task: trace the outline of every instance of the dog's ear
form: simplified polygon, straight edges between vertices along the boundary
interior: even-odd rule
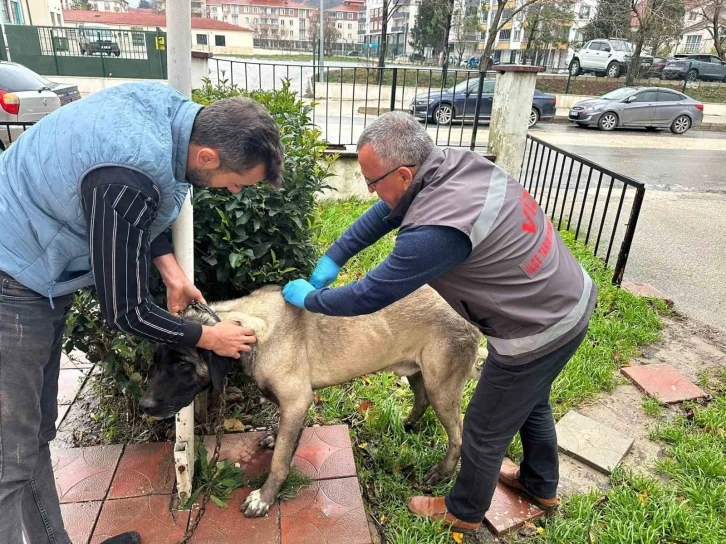
[[[227,357],[220,357],[210,350],[205,350],[204,357],[207,363],[212,384],[214,390],[218,392],[222,391],[226,375],[232,371],[235,363],[235,359]]]

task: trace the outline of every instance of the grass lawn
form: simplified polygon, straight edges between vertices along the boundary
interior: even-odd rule
[[[445,482],[432,489],[420,484],[426,471],[438,461],[445,451],[445,434],[432,411],[428,410],[420,422],[418,432],[405,433],[401,422],[410,408],[413,396],[408,386],[393,374],[383,373],[362,378],[342,386],[328,388],[319,392],[315,406],[310,409],[310,423],[347,423],[351,428],[360,480],[371,512],[391,543],[436,543],[451,542],[451,536],[438,525],[411,516],[405,507],[410,495],[425,493],[445,494],[453,482]],[[611,275],[591,253],[566,233],[562,236],[600,287],[599,303],[584,344],[554,384],[551,398],[557,419],[572,406],[617,386],[616,370],[644,346],[658,339],[661,326],[658,312],[666,309],[610,285]],[[591,534],[598,534],[602,525],[607,529],[612,521],[601,510],[618,504],[611,500],[593,509],[597,497],[581,497],[572,501],[565,510],[568,517],[553,518],[539,537],[551,542],[640,542],[640,540],[588,540]],[[317,241],[323,251],[361,214],[370,206],[371,202],[351,200],[320,202],[316,230]],[[379,263],[392,248],[395,239],[391,234],[352,259],[341,272],[337,283],[343,284],[361,277]],[[643,531],[642,522],[632,516],[612,520],[614,534],[627,534],[627,529]],[[466,407],[476,383],[469,382],[461,408]],[[628,493],[630,481],[623,476],[623,483],[615,488],[622,493]],[[517,439],[510,448],[510,454],[517,458],[521,449]],[[590,516],[591,522],[577,517],[572,521],[572,512]],[[678,494],[674,493],[673,505],[677,505]],[[650,496],[658,496],[654,489]]]

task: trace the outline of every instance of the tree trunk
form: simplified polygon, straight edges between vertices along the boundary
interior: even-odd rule
[[[528,35],[527,44],[525,50],[526,54],[524,60],[523,58],[523,63],[526,64],[526,61],[531,58],[531,51],[532,45],[539,21],[539,12],[537,12],[531,29]]]
[[[632,84],[638,74],[640,62],[640,57],[645,39],[645,32],[643,28],[642,20],[638,30],[636,47],[632,57],[630,65],[628,69],[625,86],[633,85]]]
[[[443,44],[443,54],[444,54],[442,66],[442,77],[444,81],[446,80],[449,58],[449,47],[448,47],[454,7],[454,0],[450,0],[450,4],[448,8],[447,25],[446,23]]]
[[[724,47],[722,42],[721,29],[720,18],[721,20],[721,5],[719,4],[714,6],[713,23],[713,27],[710,32],[712,36],[717,54],[722,60],[725,58],[724,53]]]
[[[499,29],[498,28],[503,8],[507,1],[498,0],[497,5],[498,3],[496,14],[489,27],[489,33],[484,50],[480,58],[480,66],[479,64],[480,71],[486,71],[487,67],[493,48],[494,43]]]
[[[390,0],[383,0],[382,15],[382,22],[381,33],[379,43],[379,50],[378,67],[382,68],[385,67],[385,60],[387,40],[387,26],[388,20],[389,6]]]

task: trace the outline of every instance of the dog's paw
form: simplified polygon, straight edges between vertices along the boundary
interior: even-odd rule
[[[270,449],[274,449],[276,438],[275,434],[272,434],[272,433],[265,436],[260,440],[259,445],[265,448]]]
[[[403,419],[403,427],[405,432],[408,433],[413,432],[417,430],[416,422],[411,422],[407,419]]]
[[[251,492],[241,507],[246,517],[261,517],[266,515],[269,511],[270,505],[262,500],[260,490],[258,489]]]
[[[437,484],[448,477],[449,475],[444,473],[442,469],[437,465],[436,465],[428,471],[424,477],[424,483],[427,485],[432,486]]]

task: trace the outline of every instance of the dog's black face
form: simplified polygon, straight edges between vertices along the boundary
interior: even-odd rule
[[[219,357],[210,351],[193,348],[170,347],[160,344],[155,348],[154,359],[156,371],[139,403],[140,407],[145,414],[161,419],[172,417],[180,410],[190,404],[198,394],[213,385],[217,390],[221,390],[224,378],[234,365],[235,359]]]

